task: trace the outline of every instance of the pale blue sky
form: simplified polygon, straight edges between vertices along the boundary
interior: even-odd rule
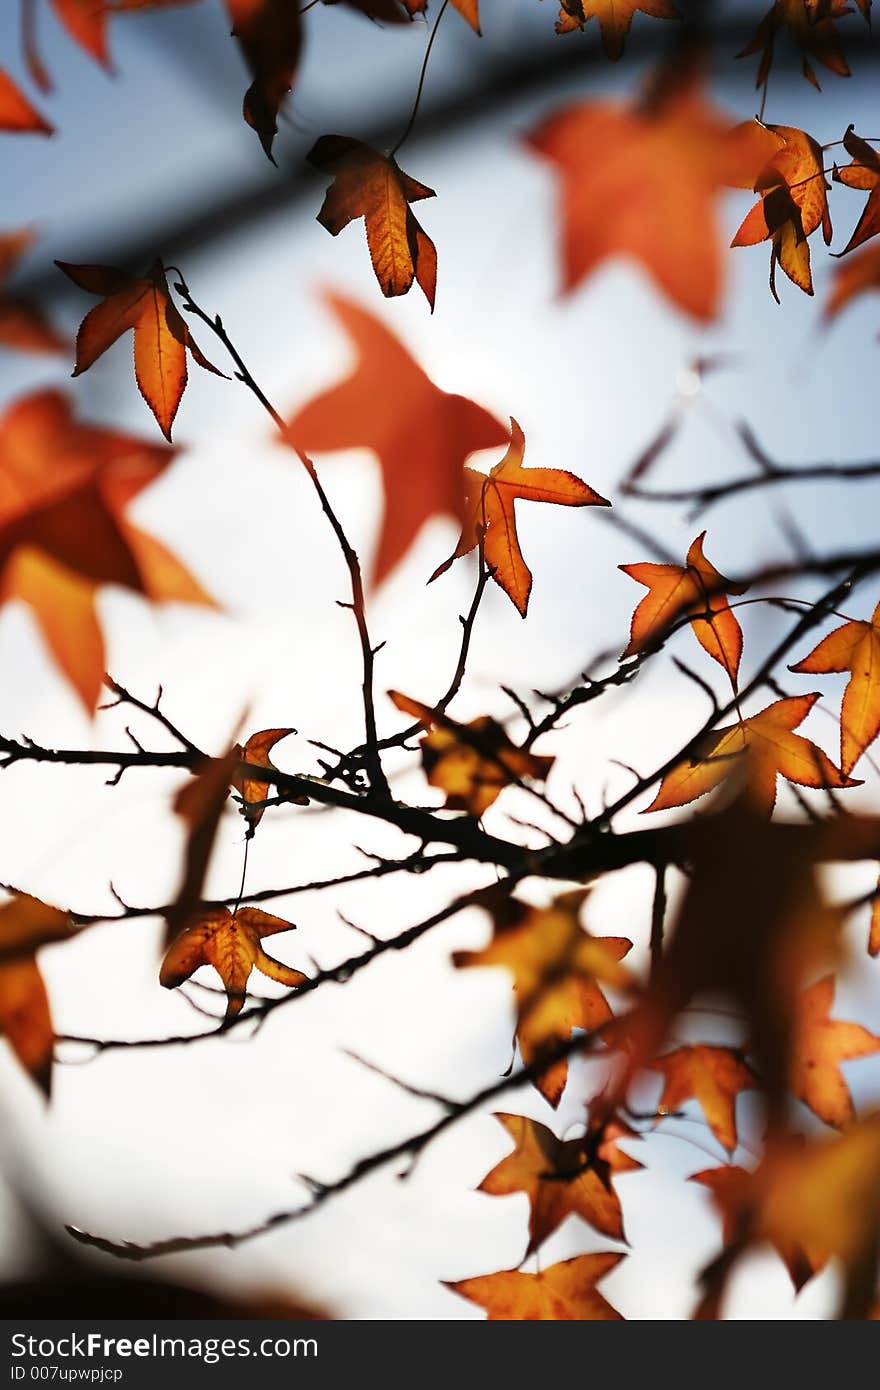
[[[439,305],[432,319],[420,298],[383,302],[357,225],[333,241],[315,221],[321,188],[183,265],[194,292],[227,326],[273,400],[287,413],[345,370],[347,349],[315,293],[328,284],[360,300],[410,344],[439,382],[523,423],[530,462],[573,469],[607,496],[666,414],[682,371],[699,353],[732,357],[706,389],[723,412],[748,419],[768,451],[788,462],[872,457],[877,437],[873,384],[880,362],[880,298],[868,298],[826,333],[818,325],[830,264],[816,242],[816,302],[781,279],[781,308],[768,295],[766,246],[732,253],[725,316],[701,331],[659,298],[638,268],[610,264],[564,302],[557,297],[553,177],[515,138],[567,96],[630,90],[633,73],[603,65],[524,101],[439,141],[411,140],[400,163],[439,192],[422,216],[440,251]],[[466,1055],[474,1090],[506,1065],[511,1023],[504,980],[461,978],[447,966],[449,948],[481,941],[486,929],[477,917],[448,927],[407,957],[274,1019],[250,1048],[228,1043],[168,1054],[115,1057],[63,1073],[49,1118],[9,1067],[2,1070],[16,1141],[65,1220],[136,1238],[249,1221],[300,1196],[291,1174],[332,1175],[387,1135],[424,1123],[425,1111],[340,1055],[344,1045],[389,1065],[406,1056],[408,1079],[457,1092]],[[280,766],[309,765],[308,736],[343,742],[358,737],[355,657],[340,565],[308,490],[245,391],[194,371],[175,429],[184,455],[137,509],[230,608],[229,615],[150,614],[139,601],[115,593],[102,600],[113,672],[146,695],[162,680],[174,715],[217,747],[247,705],[252,728],[294,723],[303,733],[278,752]],[[44,107],[60,129],[53,141],[4,139],[4,225],[36,224],[45,239],[34,254],[88,261],[94,241],[189,208],[227,185],[263,185],[278,177],[238,114],[247,77],[217,2],[117,21],[111,38],[119,75],[109,80],[43,15],[44,53],[58,89]],[[522,1249],[523,1205],[470,1193],[504,1146],[491,1121],[481,1117],[429,1153],[409,1185],[383,1177],[299,1228],[195,1265],[220,1279],[294,1280],[353,1316],[461,1316],[468,1311],[437,1284],[516,1262]],[[91,775],[24,769],[5,774],[6,808],[0,815],[0,878],[85,910],[109,903],[108,879],[137,902],[162,901],[175,885],[179,836],[166,802],[173,778],[126,779],[113,794]],[[534,507],[521,515],[522,543],[537,578],[527,623],[495,592],[482,615],[462,715],[502,709],[497,684],[550,688],[570,678],[597,649],[623,641],[637,590],[614,566],[647,557],[589,513]],[[389,33],[342,10],[319,10],[278,157],[289,162],[323,132],[355,133],[413,92],[427,32],[422,24]],[[671,1178],[706,1164],[706,1155],[661,1137],[657,1168],[621,1183],[636,1256],[606,1284],[631,1316],[683,1316],[692,1275],[718,1238],[703,1195]],[[199,1020],[155,985],[155,924],[92,932],[78,946],[44,953],[59,1025],[72,1031],[175,1031]],[[424,699],[446,684],[472,577],[463,565],[426,591],[422,581],[449,548],[451,529],[434,523],[373,607],[376,636],[388,639],[378,680]],[[651,767],[688,734],[703,698],[665,667],[571,729],[567,770],[595,809],[605,785],[626,785],[612,757]],[[59,743],[123,737],[116,715],[92,729],[49,665],[23,614],[0,619],[0,668],[17,674],[0,685],[0,729]],[[285,958],[331,960],[356,945],[337,908],[379,932],[403,927],[437,905],[448,879],[284,903],[300,926]],[[473,69],[524,42],[553,43],[551,0],[485,0],[482,46],[455,13],[445,19],[428,92],[452,93]],[[292,882],[353,861],[362,826],[283,815],[263,829],[253,849],[251,882]],[[766,116],[836,140],[848,123],[879,133],[875,75],[815,92],[801,81],[774,80]],[[707,552],[719,567],[735,573],[783,553],[770,492],[708,514]],[[819,550],[876,542],[876,489],[793,489],[797,521]],[[153,435],[155,427],[132,381],[129,350],[120,344],[71,388],[83,413]],[[746,462],[698,411],[655,475],[671,485],[731,473]],[[359,549],[373,545],[379,499],[375,470],[363,454],[322,464],[322,472]],[[645,940],[647,878],[636,871],[600,888],[591,926]],[[793,1305],[771,1264],[737,1293],[740,1316],[799,1316],[821,1305],[821,1288]],[[70,363],[2,356],[2,402],[31,385],[66,382]],[[697,529],[672,509],[626,509],[682,555]],[[734,115],[754,114],[753,68],[742,65],[716,91]],[[231,892],[240,866],[239,830],[230,822],[209,887]],[[748,610],[746,665],[757,658],[781,619]],[[552,1259],[602,1244],[573,1221],[552,1242]],[[0,14],[0,53],[17,73],[15,5]],[[862,207],[860,194],[835,192],[841,246]],[[59,281],[58,313],[72,327],[88,305]],[[728,199],[724,220],[731,235],[751,201],[743,192]],[[834,726],[816,712],[809,730],[833,753]],[[400,839],[374,832],[367,847],[400,852]],[[876,1004],[857,992],[863,1021],[880,1021]],[[578,1113],[572,1099],[559,1112],[563,1129]],[[871,609],[878,594],[867,588],[855,607]],[[210,1185],[191,1176],[214,1162]],[[403,790],[426,797],[417,774]],[[548,1122],[538,1100],[518,1098]]]

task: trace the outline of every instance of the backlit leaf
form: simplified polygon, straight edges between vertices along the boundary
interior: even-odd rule
[[[87,314],[79,327],[74,377],[82,374],[124,333],[133,329],[135,375],[139,389],[167,439],[171,440],[171,428],[187,382],[187,350],[200,366],[217,375],[223,375],[200,351],[170,294],[163,265],[158,259],[143,278],[108,267],[55,263],[77,286],[102,298],[102,302]]]

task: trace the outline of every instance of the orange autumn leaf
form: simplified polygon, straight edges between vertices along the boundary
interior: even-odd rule
[[[522,616],[526,617],[532,584],[532,575],[522,555],[517,532],[515,504],[517,500],[543,502],[567,506],[611,506],[609,502],[575,475],[565,470],[524,467],[525,438],[517,421],[511,417],[511,436],[506,455],[487,475],[472,469],[464,469],[466,521],[454,553],[433,572],[430,583],[447,571],[455,560],[469,553],[482,542],[483,559],[492,577],[508,596]]]
[[[634,1008],[603,1030],[603,1040],[610,1046],[626,1046],[630,1056],[627,1078],[651,1065],[672,1034],[681,1013],[702,998],[727,1000],[744,1020],[750,1058],[761,1081],[770,1122],[778,1125],[786,1109],[798,1005],[802,988],[819,973],[834,969],[841,957],[842,910],[829,905],[817,869],[827,831],[817,826],[814,838],[793,842],[789,826],[771,821],[746,791],[721,812],[697,817],[679,829],[688,866],[688,883],[669,937],[646,990]]]
[[[595,1285],[619,1263],[623,1256],[613,1252],[581,1255],[555,1264],[537,1274],[513,1270],[447,1283],[446,1287],[486,1310],[488,1320],[622,1320],[622,1316],[597,1290]]]
[[[503,789],[526,778],[543,782],[548,776],[554,761],[553,757],[536,755],[513,744],[502,725],[490,716],[481,716],[465,725],[455,721],[443,712],[391,690],[389,695],[397,709],[420,722],[428,731],[420,743],[423,768],[430,784],[446,792],[445,808],[465,811],[478,818],[493,804]]]
[[[89,712],[95,707],[105,667],[103,642],[94,603],[99,586],[117,583],[154,601],[212,602],[195,580],[166,548],[128,520],[127,507],[150,483],[159,478],[174,456],[173,451],[114,430],[78,423],[65,396],[55,391],[40,391],[15,402],[0,419],[0,601],[18,599],[29,605],[55,661],[71,681]]]
[[[579,102],[556,111],[527,136],[527,144],[558,168],[561,179],[559,210],[563,291],[568,293],[611,256],[632,257],[676,305],[699,320],[711,320],[720,309],[723,267],[717,202],[726,185],[750,186],[779,144],[779,138],[755,121],[736,127],[705,98],[698,80],[662,73],[634,106],[606,100]]]
[[[248,822],[249,834],[253,833],[262,818],[265,808],[258,806],[252,808],[252,803],[265,802],[270,790],[270,783],[255,777],[238,767],[232,778],[232,785],[241,796],[243,803],[242,810]],[[275,744],[296,731],[292,728],[277,728],[260,731],[251,735],[243,746],[235,745],[233,752],[240,762],[275,768],[268,755]],[[291,797],[293,803],[301,805],[309,804],[306,796]]]
[[[30,248],[34,241],[34,235],[29,229],[0,234],[0,345],[17,350],[42,353],[68,351],[69,341],[53,328],[41,306],[6,289],[5,282],[13,273],[21,256]]]
[[[814,139],[801,129],[778,125],[767,128],[785,141],[768,162],[755,181],[754,190],[763,196],[746,216],[730,244],[734,247],[753,245],[769,239],[771,243],[770,284],[773,295],[778,300],[775,284],[775,271],[777,262],[791,281],[809,295],[813,295],[813,287],[808,237],[821,226],[826,246],[832,236],[822,149]]]
[[[736,689],[743,640],[741,628],[729,605],[727,596],[745,594],[747,586],[738,586],[723,577],[706,558],[703,552],[704,531],[691,545],[684,566],[650,563],[618,566],[623,572],[650,590],[635,609],[631,622],[630,641],[621,659],[635,655],[650,642],[663,636],[677,620],[692,612],[711,613],[711,617],[695,617],[690,621],[694,633],[705,650],[725,669]]]
[[[194,2],[191,0],[49,0],[58,20],[72,40],[88,55],[107,70],[113,70],[108,48],[107,22],[110,15],[117,12],[140,11],[165,8]],[[35,43],[33,27],[28,24],[25,29],[25,58],[32,78],[43,91],[51,90],[52,82]],[[37,0],[23,0],[24,5],[33,4]]]
[[[187,349],[199,365],[217,375],[223,375],[201,352],[171,297],[163,264],[157,259],[144,277],[137,277],[111,267],[55,263],[78,287],[102,298],[102,303],[89,311],[78,329],[74,377],[82,374],[124,333],[133,329],[135,377],[140,391],[167,439],[171,440],[171,428],[187,382]]]
[[[804,1102],[827,1125],[842,1130],[855,1119],[855,1110],[849,1088],[840,1069],[841,1062],[872,1055],[880,1049],[880,1039],[859,1024],[830,1018],[830,1011],[834,1001],[835,983],[833,976],[828,975],[803,992],[798,1005],[797,1029],[790,1087],[793,1095]]]
[[[871,906],[871,911],[868,948],[870,956],[880,955],[880,875],[875,886],[875,893]]]
[[[783,30],[803,54],[803,74],[817,90],[819,83],[811,63],[811,58],[839,76],[849,76],[849,69],[841,45],[835,21],[849,12],[850,7],[846,0],[774,0],[748,44],[737,56],[744,57],[761,54],[755,87],[766,86],[774,58],[776,39]],[[864,0],[859,0],[860,5],[867,16]]]
[[[200,966],[211,965],[222,980],[227,996],[226,1020],[234,1017],[244,1005],[249,977],[254,969],[275,981],[290,987],[301,985],[307,977],[300,972],[279,962],[264,951],[261,943],[267,936],[296,929],[294,924],[253,907],[243,907],[233,913],[226,907],[203,912],[180,933],[167,950],[160,969],[160,984],[167,989],[176,988],[191,977]]]
[[[243,118],[256,132],[267,155],[271,159],[279,111],[294,79],[302,47],[302,7],[291,0],[224,0],[232,34],[237,41],[252,79],[243,101]],[[146,11],[193,3],[193,0],[51,0],[59,19],[75,42],[103,67],[111,68],[107,42],[107,18],[113,13]],[[35,46],[30,42],[26,54],[32,75],[39,86],[49,89],[51,82]]]
[[[735,1112],[736,1098],[741,1091],[756,1088],[759,1083],[753,1071],[736,1051],[728,1047],[699,1044],[680,1047],[652,1061],[649,1068],[663,1075],[663,1090],[657,1108],[658,1114],[675,1111],[687,1100],[694,1099],[698,1102],[713,1133],[723,1148],[732,1154],[738,1143]]]
[[[226,0],[234,37],[238,42],[253,80],[244,97],[243,108],[244,119],[256,132],[267,156],[274,161],[272,151],[280,108],[292,85],[300,57],[302,38],[301,6],[292,0]]]
[[[780,699],[740,723],[711,731],[696,742],[690,755],[666,774],[654,799],[645,812],[650,812],[684,806],[716,788],[730,776],[748,774],[748,796],[758,810],[769,816],[775,804],[777,780],[779,776],[799,786],[828,789],[840,789],[860,784],[833,764],[823,750],[810,740],[793,732],[806,718],[820,695],[810,694]]]
[[[722,1220],[724,1245],[730,1249],[739,1238],[741,1231],[746,1227],[756,1192],[755,1176],[751,1171],[735,1165],[730,1165],[696,1172],[689,1180],[698,1183],[709,1191],[716,1209]],[[783,1262],[797,1293],[825,1265],[825,1255],[819,1251],[810,1254],[796,1241],[780,1240],[774,1247]],[[713,1305],[719,1303],[721,1290],[716,1290],[712,1297]]]
[[[570,1038],[575,1029],[593,1032],[609,1022],[613,1014],[599,984],[627,991],[633,985],[633,975],[619,963],[633,945],[626,937],[594,937],[580,925],[580,910],[586,895],[582,890],[560,895],[549,907],[537,908],[513,898],[496,895],[489,890],[483,904],[493,917],[494,935],[486,947],[477,951],[459,951],[452,954],[455,967],[503,967],[512,974],[517,1016],[517,1038],[524,1063],[531,1066]],[[568,1063],[564,1058],[544,1070],[534,1084],[553,1107],[558,1106],[568,1077]]]
[[[854,299],[865,293],[880,290],[880,243],[875,243],[856,254],[836,263],[830,292],[824,308],[824,319],[829,320],[835,317]]]
[[[681,16],[671,0],[561,0],[560,16],[556,26],[557,33],[566,33],[577,29],[582,30],[587,22],[594,18],[598,19],[604,48],[608,57],[616,61],[622,56],[631,25],[636,11],[660,19],[676,19]]]
[[[0,67],[0,131],[20,133],[30,132],[51,135],[54,129],[33,106],[6,71]]]
[[[480,34],[479,9],[479,0],[452,0],[452,5],[477,33]],[[411,16],[425,12],[428,7],[428,0],[401,0]]]
[[[435,385],[403,345],[375,316],[339,295],[325,295],[325,301],[349,335],[357,355],[353,374],[303,407],[288,424],[288,434],[306,453],[365,448],[375,453],[381,470],[384,510],[373,572],[374,583],[382,582],[405,555],[426,522],[435,515],[451,517],[463,525],[467,516],[463,464],[470,453],[507,443],[509,433],[493,415],[466,397],[445,392]]]
[[[110,66],[107,44],[106,24],[108,12],[114,0],[51,0],[52,6],[60,22],[74,41],[97,62],[106,67]]]
[[[334,176],[317,219],[334,237],[357,218],[364,218],[368,248],[375,274],[384,295],[390,297],[407,294],[415,278],[433,310],[436,290],[437,255],[434,244],[421,227],[411,209],[410,203],[435,196],[434,191],[407,175],[391,156],[383,156],[363,143],[349,137],[330,135],[320,137],[306,157],[315,167]]]
[[[851,674],[843,696],[841,712],[841,769],[846,774],[850,773],[862,755],[880,733],[880,604],[869,621],[848,621],[823,638],[809,655],[789,668],[792,672],[818,674],[847,671]]]
[[[867,1318],[875,1300],[877,1244],[880,1239],[880,1185],[876,1182],[880,1155],[880,1114],[875,1113],[853,1124],[842,1135],[805,1142],[796,1136],[769,1141],[758,1167],[743,1181],[719,1186],[716,1193],[722,1204],[731,1203],[731,1244],[724,1260],[705,1272],[706,1300],[713,1311],[719,1303],[736,1256],[752,1246],[767,1242],[780,1251],[798,1287],[829,1259],[835,1258],[841,1266],[842,1296],[837,1316],[847,1319]]]
[[[620,1201],[611,1183],[612,1168],[608,1160],[587,1155],[583,1139],[561,1140],[546,1126],[521,1115],[495,1114],[514,1142],[514,1150],[501,1160],[481,1182],[479,1191],[496,1196],[525,1192],[530,1203],[528,1257],[571,1215],[576,1215],[612,1240],[624,1240],[623,1218]],[[641,1165],[614,1147],[619,1171],[638,1169]]]
[[[850,125],[845,134],[843,143],[851,158],[851,164],[840,168],[835,166],[833,173],[834,180],[855,189],[868,192],[869,196],[853,234],[841,254],[845,255],[880,232],[880,156],[867,141],[858,136]]]
[[[50,1092],[54,1037],[49,1002],[36,954],[40,947],[69,938],[73,932],[69,915],[28,895],[17,893],[0,910],[0,1038],[5,1037],[20,1064],[47,1096]]]

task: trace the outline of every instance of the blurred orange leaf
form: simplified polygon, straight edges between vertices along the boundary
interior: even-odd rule
[[[527,144],[557,167],[561,178],[560,202],[562,287],[568,293],[609,257],[623,255],[635,259],[677,306],[701,321],[713,318],[720,308],[723,266],[716,203],[725,185],[750,186],[781,141],[757,121],[735,126],[704,97],[700,83],[693,74],[660,72],[636,104],[628,106],[612,101],[585,101],[565,106],[547,118],[527,136]]]
[[[466,516],[464,461],[471,452],[507,443],[508,432],[491,414],[467,398],[442,391],[431,380],[398,339],[372,314],[336,294],[324,298],[352,340],[357,356],[353,374],[303,407],[289,423],[288,432],[305,452],[365,448],[374,451],[380,465],[384,498],[384,513],[374,568],[375,583],[380,583],[402,559],[425,524],[433,515],[450,516],[463,524]]]
[[[120,584],[155,601],[169,600],[208,604],[212,601],[165,546],[132,524],[125,515],[129,503],[165,470],[174,452],[117,431],[77,423],[66,398],[56,391],[39,391],[14,403],[0,420],[0,600],[20,599],[29,605],[55,660],[71,681],[89,712],[95,706],[105,667],[103,642],[95,610],[95,594],[102,584]]]
[[[761,53],[755,86],[766,86],[774,58],[776,39],[781,31],[786,31],[803,54],[803,74],[814,87],[819,88],[819,83],[810,61],[815,60],[839,76],[849,76],[849,68],[843,53],[835,21],[851,11],[847,0],[775,0],[748,43],[737,57],[745,57]],[[857,0],[867,19],[871,0]]]
[[[829,1018],[834,999],[835,979],[829,974],[803,992],[798,1005],[796,1041],[792,1068],[791,1091],[828,1125],[842,1130],[855,1119],[855,1111],[849,1088],[840,1069],[840,1062],[872,1055],[880,1049],[880,1039],[859,1024]]]
[[[69,938],[72,930],[69,915],[26,894],[17,894],[0,908],[0,1036],[5,1037],[21,1065],[48,1097],[50,1093],[54,1035],[48,998],[35,953],[42,946]]]
[[[722,1219],[724,1245],[729,1250],[734,1249],[747,1225],[752,1204],[756,1195],[756,1184],[753,1172],[735,1165],[730,1165],[701,1171],[692,1175],[690,1180],[706,1188],[711,1194],[713,1203]],[[824,1266],[825,1257],[822,1251],[807,1252],[798,1241],[785,1238],[783,1233],[777,1233],[778,1237],[775,1247],[787,1270],[797,1293]],[[724,1282],[709,1278],[709,1297],[705,1300],[701,1315],[717,1317]]]
[[[878,876],[875,888],[875,895],[872,901],[868,947],[870,955],[875,956],[880,955],[880,876]]]
[[[867,292],[880,290],[880,244],[876,243],[856,254],[836,263],[830,292],[824,310],[825,320],[832,319],[855,298]]]
[[[771,1130],[779,1124],[789,1088],[801,990],[818,972],[832,970],[841,957],[842,911],[828,904],[817,871],[828,829],[817,825],[812,835],[793,840],[790,827],[769,820],[756,799],[745,792],[720,813],[695,819],[684,829],[681,850],[689,867],[688,885],[670,937],[644,994],[630,1014],[619,1017],[603,1034],[609,1045],[628,1047],[630,1057],[629,1078],[653,1063],[680,1013],[701,996],[723,996],[743,1018],[749,1052],[767,1102]]]
[[[6,71],[0,67],[0,130],[10,132],[31,132],[49,135],[53,134],[53,128],[33,106]]]
[[[880,1238],[880,1185],[876,1182],[880,1155],[880,1115],[873,1114],[852,1125],[842,1136],[805,1142],[797,1137],[771,1140],[756,1170],[735,1182],[714,1184],[715,1195],[730,1221],[731,1243],[724,1255],[704,1273],[705,1295],[701,1315],[714,1317],[736,1257],[749,1247],[767,1241],[782,1253],[797,1287],[830,1258],[838,1258],[843,1268],[843,1296],[839,1315],[850,1320],[868,1317],[875,1298],[877,1249]]]
[[[70,345],[67,339],[53,328],[40,305],[6,290],[5,283],[14,270],[19,259],[33,243],[35,234],[24,228],[16,232],[0,233],[0,344],[18,350],[43,353],[67,351]]]
[[[479,717],[467,724],[458,723],[443,712],[391,690],[390,697],[399,710],[422,723],[428,731],[420,744],[424,771],[430,784],[446,792],[445,808],[467,811],[471,815],[479,817],[492,805],[504,788],[525,778],[542,781],[546,779],[554,761],[552,757],[536,755],[513,744],[502,726],[490,716]]]
[[[620,962],[632,947],[632,942],[622,937],[594,937],[580,925],[580,910],[587,894],[582,890],[560,895],[549,907],[538,908],[489,889],[482,904],[491,913],[494,928],[492,940],[482,950],[454,952],[453,961],[458,968],[499,966],[512,973],[517,1015],[517,1038],[525,1065],[539,1064],[541,1057],[568,1040],[575,1028],[591,1032],[604,1026],[613,1016],[599,983],[625,991],[633,986],[633,976]],[[568,1062],[562,1059],[545,1070],[534,1084],[553,1107],[558,1106],[567,1080]]]

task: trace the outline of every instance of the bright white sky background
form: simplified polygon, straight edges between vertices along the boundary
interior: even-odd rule
[[[660,299],[637,268],[611,264],[565,302],[556,297],[554,178],[515,138],[571,92],[628,90],[634,75],[606,65],[436,142],[410,141],[401,164],[439,192],[422,219],[440,249],[439,293],[433,320],[418,295],[386,304],[372,275],[360,225],[332,240],[315,220],[320,190],[183,264],[193,292],[227,327],[269,395],[286,414],[348,369],[347,346],[316,297],[322,285],[353,295],[406,340],[438,383],[524,425],[528,463],[572,469],[614,501],[620,477],[663,420],[688,364],[699,354],[729,353],[732,367],[710,379],[708,394],[726,415],[745,418],[781,462],[868,459],[875,452],[879,301],[866,299],[827,333],[818,324],[829,265],[817,246],[815,303],[781,279],[782,308],[769,298],[766,247],[730,253],[727,310],[717,326],[701,332]],[[332,1179],[362,1155],[429,1122],[435,1113],[345,1057],[347,1047],[421,1085],[464,1098],[508,1066],[512,1019],[508,981],[500,972],[454,972],[449,949],[482,943],[489,929],[478,913],[443,926],[411,951],[272,1016],[260,1035],[162,1052],[131,1052],[59,1069],[51,1110],[1,1054],[0,1129],[6,1161],[22,1168],[57,1220],[137,1241],[249,1224],[304,1197],[296,1172]],[[101,600],[112,673],[145,698],[163,683],[168,713],[201,744],[219,751],[246,707],[250,729],[291,724],[301,730],[275,753],[282,768],[314,768],[308,736],[347,746],[359,737],[358,664],[342,563],[309,486],[246,391],[195,370],[175,427],[182,456],[136,508],[139,519],[172,545],[225,606],[223,614],[150,609],[133,597],[112,591]],[[45,55],[58,87],[47,108],[60,133],[52,140],[3,138],[4,227],[35,224],[44,236],[38,255],[87,262],[112,229],[150,225],[160,208],[186,209],[220,188],[276,178],[238,112],[246,75],[217,3],[116,22],[111,40],[120,75],[109,80],[42,15]],[[164,1263],[167,1272],[224,1285],[291,1289],[347,1318],[480,1317],[438,1283],[516,1265],[525,1241],[526,1197],[492,1198],[471,1191],[507,1147],[497,1123],[478,1116],[434,1145],[405,1184],[386,1172],[305,1221],[239,1249]],[[2,776],[0,878],[80,911],[111,910],[110,880],[131,903],[163,903],[176,888],[181,832],[169,804],[177,778],[133,771],[111,792],[99,772],[23,766]],[[638,590],[614,566],[650,557],[588,510],[520,508],[520,536],[536,579],[527,623],[493,590],[480,617],[461,716],[509,712],[498,684],[551,689],[567,683],[600,648],[623,644]],[[706,1193],[680,1179],[723,1156],[702,1124],[668,1124],[669,1135],[632,1150],[651,1167],[619,1182],[633,1255],[602,1287],[629,1318],[680,1318],[693,1306],[693,1274],[718,1245]],[[356,133],[414,89],[427,29],[381,30],[343,11],[317,13],[280,158],[291,161],[321,132]],[[107,925],[42,956],[58,1030],[136,1037],[205,1026],[182,998],[159,990],[157,922]],[[646,771],[682,743],[703,713],[702,697],[663,660],[631,688],[594,706],[541,751],[567,750],[555,794],[575,781],[591,810],[629,781],[613,757]],[[371,608],[373,635],[386,641],[377,682],[430,700],[448,684],[473,575],[465,563],[427,590],[422,581],[454,541],[451,527],[435,522]],[[818,550],[876,542],[874,490],[815,487],[790,495],[759,493],[707,516],[709,557],[733,575],[787,553],[773,515],[786,500]],[[398,933],[486,871],[442,872],[277,903],[300,929],[275,945],[291,964],[330,963],[362,946],[338,910],[380,935]],[[91,726],[47,658],[26,614],[14,607],[0,617],[0,730],[60,746],[122,746],[124,718],[105,713]],[[250,886],[284,885],[359,866],[353,844],[397,854],[414,846],[379,826],[292,810],[266,817],[250,853]],[[484,0],[484,47],[450,13],[428,79],[429,96],[453,92],[483,57],[554,39],[552,6],[529,0]],[[767,116],[832,141],[850,120],[871,136],[879,129],[870,73],[855,82],[773,84]],[[832,1276],[817,1280],[795,1303],[780,1263],[760,1256],[742,1268],[727,1310],[732,1317],[823,1317]],[[81,415],[155,436],[122,344],[71,387]],[[748,467],[730,436],[698,408],[655,477],[679,485]],[[379,474],[366,453],[326,460],[321,472],[355,544],[366,555],[375,541]],[[638,868],[601,885],[589,911],[592,930],[647,941],[651,874]],[[2,403],[33,386],[65,383],[68,362],[3,355]],[[207,890],[234,893],[240,872],[241,822],[225,822]],[[698,529],[672,509],[626,509],[682,555]],[[605,1246],[602,1238],[571,1218],[542,1251],[542,1263]],[[746,609],[746,671],[781,624],[768,610]],[[520,1092],[507,1102],[565,1131],[579,1115],[569,1095],[554,1118],[537,1093]],[[869,979],[840,995],[840,1014],[880,1027]],[[716,93],[740,117],[755,113],[752,66]],[[2,61],[18,72],[16,5],[0,15]],[[862,206],[859,194],[836,192],[841,247]],[[817,710],[805,730],[835,754],[832,718]],[[58,313],[72,328],[88,304],[59,287]],[[732,234],[750,199],[731,194],[724,223]],[[420,802],[437,799],[415,772],[400,787]],[[21,1260],[10,1206],[4,1268]],[[861,1064],[861,1098],[877,1097],[870,1064]],[[867,588],[852,607],[867,615],[879,595]],[[867,866],[846,879],[856,892],[871,881]],[[680,655],[699,663],[695,643],[683,633]],[[834,711],[843,685],[824,684]],[[503,808],[486,825],[504,830]],[[383,727],[397,719],[383,700]]]

